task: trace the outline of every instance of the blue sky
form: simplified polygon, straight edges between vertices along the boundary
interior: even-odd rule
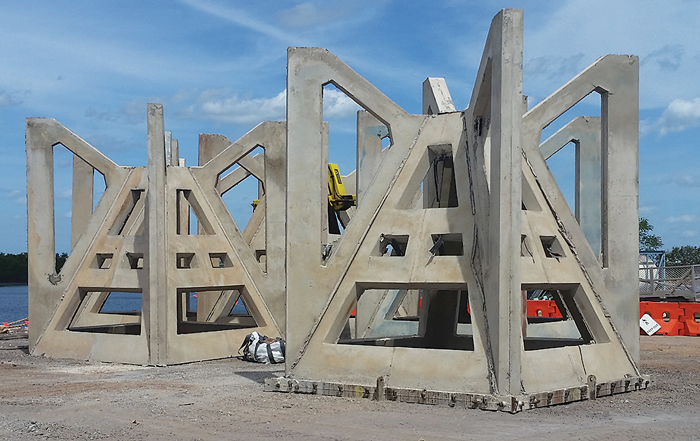
[[[0,204],[0,252],[26,252],[26,187],[24,137],[26,117],[53,117],[122,165],[146,164],[146,102],[164,103],[166,128],[180,141],[180,150],[188,165],[195,165],[198,133],[222,133],[234,141],[263,120],[283,120],[287,46],[325,46],[410,113],[421,112],[421,84],[427,76],[445,77],[457,109],[467,106],[491,18],[503,7],[521,7],[525,10],[524,91],[533,106],[599,57],[609,53],[636,54],[640,59],[640,213],[649,219],[667,247],[700,244],[700,174],[697,143],[700,138],[700,35],[696,29],[700,13],[700,2],[676,0],[663,2],[643,0],[537,1],[466,1],[416,2],[375,0],[299,2],[292,1],[236,2],[213,0],[110,2],[0,2]],[[340,93],[328,91],[324,108],[331,125],[331,157],[345,174],[354,168],[352,130],[356,106]],[[56,154],[57,251],[68,251],[70,206],[69,156]],[[573,186],[570,149],[563,149],[551,166],[565,191]],[[249,214],[252,193],[232,196],[228,203],[240,224]],[[579,114],[600,115],[594,101],[588,99],[574,108]]]

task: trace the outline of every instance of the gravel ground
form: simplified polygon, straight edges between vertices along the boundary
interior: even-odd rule
[[[427,440],[490,439],[509,437],[543,440],[700,440],[700,337],[641,337],[643,373],[655,375],[656,383],[650,390],[514,414],[367,400],[261,392],[264,378],[283,374],[277,366],[252,364],[236,359],[229,359],[166,367],[148,367],[41,358],[27,355],[26,335],[0,335],[0,437],[7,440],[91,440],[106,439],[129,440],[250,440],[282,438],[292,440]]]

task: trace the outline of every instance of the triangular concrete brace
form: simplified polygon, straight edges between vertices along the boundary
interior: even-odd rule
[[[30,349],[32,353],[58,357],[141,364],[173,364],[235,355],[246,334],[255,330],[266,335],[280,335],[278,323],[267,305],[271,300],[283,311],[282,270],[271,276],[263,272],[222,201],[217,189],[220,174],[258,146],[265,148],[269,157],[284,162],[284,123],[261,124],[235,143],[227,143],[205,166],[188,168],[179,165],[176,142],[163,131],[162,105],[148,105],[149,167],[120,167],[53,119],[27,119],[27,160],[28,164]],[[72,252],[59,275],[54,273],[52,148],[60,142],[89,167],[91,181],[93,167],[105,176],[106,190],[94,212],[84,207],[72,222],[83,222],[82,234],[74,238]],[[101,313],[100,309],[111,293],[141,293],[141,313]],[[189,235],[189,207],[196,213],[203,234]],[[228,313],[239,296],[244,301],[248,315],[232,316]],[[268,173],[273,188],[283,180],[284,170]],[[200,300],[196,312],[192,309],[194,292]],[[74,167],[74,179],[87,179],[87,173],[77,174]],[[281,236],[272,238],[277,244],[285,242]]]
[[[535,109],[523,118],[522,75],[522,10],[504,10],[494,18],[469,108],[465,111],[428,115],[409,115],[334,56],[323,49],[290,48],[288,53],[287,138],[287,352],[285,378],[266,380],[266,390],[363,397],[512,411],[567,402],[645,387],[649,382],[639,374],[634,356],[616,319],[624,320],[631,303],[613,301],[601,267],[562,197],[539,151],[539,138],[528,138],[537,119]],[[331,82],[389,128],[392,144],[383,154],[370,185],[366,185],[354,216],[329,258],[320,257],[323,195],[318,188],[325,164],[321,114],[308,109],[322,109],[322,86]],[[402,290],[420,290],[423,302],[416,334],[360,338],[345,327],[362,294],[373,290],[398,293]],[[554,290],[580,333],[576,339],[542,337],[528,327],[524,311],[524,292],[535,288]],[[454,168],[457,206],[422,208],[415,197],[436,152],[450,157]],[[628,155],[636,156],[636,145],[608,145],[606,152],[621,148]],[[471,330],[461,324],[466,295],[471,315]],[[442,254],[436,238],[449,238],[453,252]],[[531,202],[540,210],[523,210],[523,186]],[[386,253],[386,242],[394,239],[402,253]],[[625,304],[611,314],[607,302]],[[522,254],[524,240],[531,244],[532,253]]]

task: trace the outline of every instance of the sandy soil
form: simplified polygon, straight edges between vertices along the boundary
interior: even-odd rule
[[[700,337],[642,337],[642,371],[656,376],[656,384],[649,390],[584,402],[511,414],[356,399],[269,393],[262,392],[262,382],[265,377],[281,375],[280,367],[259,365],[231,359],[159,368],[40,358],[27,355],[27,337],[0,335],[0,440],[80,440],[107,439],[130,440],[248,440],[267,439],[312,440],[441,440],[510,438],[546,440],[681,440],[700,439]]]

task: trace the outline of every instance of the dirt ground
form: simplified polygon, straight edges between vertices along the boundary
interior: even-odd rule
[[[236,359],[230,359],[166,367],[148,367],[41,358],[27,355],[27,341],[24,335],[0,335],[0,440],[91,440],[104,439],[127,440],[255,440],[263,439],[316,440],[439,440],[515,438],[543,440],[700,440],[700,337],[642,337],[642,372],[655,375],[656,384],[650,390],[514,414],[365,400],[262,392],[262,379],[283,374],[278,366],[252,364]]]

